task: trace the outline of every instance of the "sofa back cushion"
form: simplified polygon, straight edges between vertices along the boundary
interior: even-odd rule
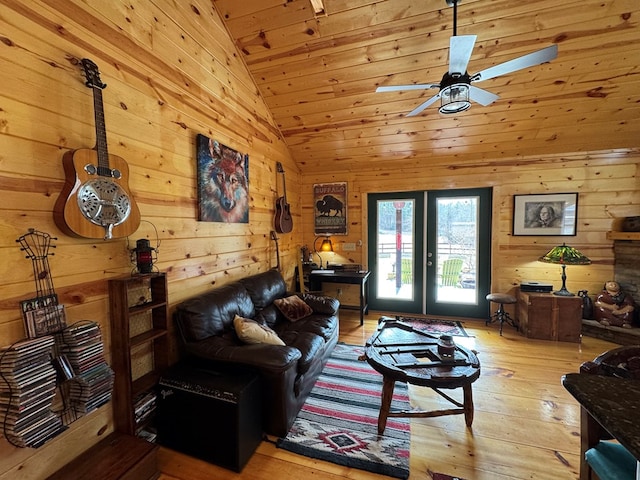
[[[259,311],[272,304],[274,300],[285,296],[287,291],[285,282],[279,271],[275,269],[270,269],[268,271],[241,279],[239,282],[245,287],[249,294],[257,311]]]
[[[232,330],[234,317],[238,315],[242,317],[251,318],[255,317],[255,308],[247,290],[238,282],[234,282],[201,294],[193,298],[186,300],[178,305],[175,312],[175,319],[185,342],[199,341],[213,336],[222,335],[225,331]]]

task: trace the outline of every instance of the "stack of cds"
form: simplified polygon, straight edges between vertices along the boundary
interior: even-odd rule
[[[110,400],[114,381],[114,373],[104,359],[103,354],[103,345],[99,326],[93,322],[82,322],[65,328],[62,333],[61,351],[67,358],[74,372],[69,391],[71,405],[78,413],[87,413],[101,406]]]
[[[156,436],[155,430],[150,420],[154,417],[157,405],[157,396],[155,390],[152,390],[141,394],[134,400],[134,415],[136,427],[137,429],[136,434],[150,442],[155,442]]]
[[[51,362],[51,357],[54,340],[52,335],[38,338],[21,341],[0,350],[0,416],[3,422],[3,432],[8,441],[19,447],[37,447],[60,432],[64,428],[60,419],[51,409],[56,389],[56,373]]]

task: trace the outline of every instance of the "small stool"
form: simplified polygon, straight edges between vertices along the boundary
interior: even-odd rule
[[[486,296],[486,299],[491,302],[498,303],[499,305],[498,309],[495,314],[491,315],[484,325],[495,322],[500,322],[500,335],[502,336],[503,325],[505,322],[514,327],[518,330],[518,326],[514,320],[510,317],[509,313],[504,310],[504,304],[513,304],[517,303],[517,299],[511,295],[500,293],[491,293]]]

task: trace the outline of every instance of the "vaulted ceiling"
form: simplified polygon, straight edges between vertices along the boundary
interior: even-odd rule
[[[484,81],[476,85],[501,97],[487,107],[474,102],[469,110],[448,116],[438,113],[438,101],[416,116],[406,117],[410,111],[437,93],[438,89],[376,93],[376,87],[384,85],[438,83],[448,68],[450,38],[453,34],[453,9],[443,0],[322,0],[323,12],[315,13],[310,0],[213,0],[213,4],[224,20],[296,160],[307,171],[325,170],[329,167],[356,170],[377,162],[397,161],[399,165],[411,162],[491,161],[522,156],[623,149],[640,146],[640,0],[460,0],[457,9],[457,35],[478,35],[467,70],[471,74],[554,44],[558,45],[558,57],[550,62]]]

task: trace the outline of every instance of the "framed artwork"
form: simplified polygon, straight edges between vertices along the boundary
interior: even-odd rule
[[[347,235],[347,182],[337,182],[339,183],[313,184],[314,212],[314,226],[316,235]]]
[[[576,236],[578,193],[561,193],[554,194],[514,195],[513,224],[513,236]]]
[[[197,174],[198,196],[198,220],[209,222],[238,223],[249,223],[249,218],[249,159],[248,154],[243,154],[214,140],[198,133],[197,138]]]

